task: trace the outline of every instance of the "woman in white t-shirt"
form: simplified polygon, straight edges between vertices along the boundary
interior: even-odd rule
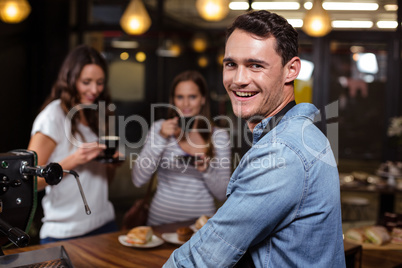
[[[104,145],[98,144],[98,137],[104,133],[104,129],[99,129],[99,122],[105,122],[108,127],[108,119],[111,112],[107,109],[110,99],[107,87],[108,71],[107,62],[99,52],[92,48],[85,45],[81,45],[71,51],[64,61],[52,90],[50,97],[46,100],[40,113],[34,122],[28,149],[36,152],[38,156],[38,165],[45,165],[51,162],[58,162],[64,170],[73,170],[77,172],[91,212],[90,216],[86,213],[76,180],[72,175],[65,175],[58,185],[48,185],[44,178],[38,177],[37,190],[47,190],[42,201],[44,216],[42,220],[43,224],[40,231],[40,244],[51,242],[118,230],[115,220],[114,208],[108,198],[109,175],[115,166],[94,161],[104,149]],[[100,113],[101,108],[106,106],[105,113]]]

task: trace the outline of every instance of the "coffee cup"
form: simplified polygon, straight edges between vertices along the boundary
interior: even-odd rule
[[[188,117],[179,117],[178,122],[179,127],[185,132],[186,132],[190,131],[193,127],[196,118],[194,117],[196,116],[190,116]]]
[[[114,136],[108,135],[110,136],[101,136],[98,143],[103,144],[107,147],[106,148],[104,151],[104,154],[106,158],[113,158],[113,156],[115,153],[118,147],[120,138],[118,137],[120,136]]]

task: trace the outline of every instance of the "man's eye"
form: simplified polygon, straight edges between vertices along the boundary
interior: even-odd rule
[[[251,67],[254,68],[261,68],[263,67],[259,64],[252,64]]]
[[[232,67],[236,65],[232,62],[226,62],[225,65],[227,67]]]

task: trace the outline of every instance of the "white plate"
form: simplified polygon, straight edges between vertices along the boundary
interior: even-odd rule
[[[184,244],[186,242],[178,240],[178,236],[177,233],[164,233],[161,235],[163,239],[167,242],[175,244],[180,245]]]
[[[127,242],[126,239],[126,235],[120,235],[118,238],[119,242],[123,245],[128,247],[145,248],[149,248],[156,247],[164,243],[164,241],[160,238],[155,235],[152,236],[152,240],[149,242],[145,244],[132,244]]]

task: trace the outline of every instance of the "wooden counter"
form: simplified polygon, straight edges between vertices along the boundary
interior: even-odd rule
[[[142,248],[126,247],[119,243],[118,236],[128,233],[126,230],[117,232],[70,240],[41,245],[36,245],[23,248],[16,248],[4,250],[4,254],[6,255],[52,247],[63,246],[65,249],[72,263],[76,268],[87,267],[120,267],[126,267],[151,268],[156,267],[160,268],[167,260],[173,251],[180,246],[165,242],[164,244],[154,248]],[[195,222],[191,221],[155,227],[153,229],[155,234],[159,236],[163,233],[170,232],[174,232],[179,226],[189,226]]]
[[[42,245],[36,245],[23,248],[16,248],[4,250],[5,255],[53,247],[63,246],[65,249],[72,263],[76,268],[87,267],[95,267],[99,268],[106,267],[120,267],[118,268],[126,267],[151,268],[156,267],[160,268],[166,261],[174,250],[180,246],[165,242],[164,244],[154,248],[142,248],[126,247],[119,243],[118,236],[127,233],[125,230],[117,232],[53,243]],[[362,259],[363,267],[373,267],[371,266],[365,266],[366,260],[368,264],[377,263],[383,263],[398,264],[399,257],[402,264],[402,251],[394,251],[390,254],[383,251],[379,252],[372,250],[365,252],[361,255],[361,246],[352,244],[345,241],[345,255],[351,259],[351,258],[358,262]],[[163,233],[174,232],[178,227],[192,225],[194,221],[184,222],[153,227],[155,234],[159,236]],[[391,256],[389,261],[387,256]],[[392,266],[382,266],[385,267],[394,267]]]

